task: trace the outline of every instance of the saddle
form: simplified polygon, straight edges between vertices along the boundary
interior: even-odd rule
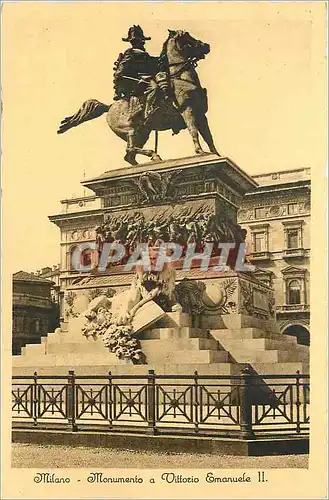
[[[173,100],[173,93],[169,86],[168,75],[163,72],[159,72],[147,82],[147,86],[144,92],[139,95],[133,94],[125,98],[129,104],[129,113],[132,120],[140,123],[142,120],[142,124],[149,127],[153,130],[168,130],[172,129],[173,134],[177,134],[181,130],[187,127],[184,122],[178,109]]]

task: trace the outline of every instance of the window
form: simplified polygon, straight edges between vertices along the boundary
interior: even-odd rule
[[[259,208],[255,208],[255,218],[257,219],[261,219],[265,218],[265,207],[261,207]]]
[[[251,239],[252,249],[252,253],[261,253],[268,252],[269,236],[269,226],[268,222],[263,224],[258,224],[250,226]],[[266,255],[264,253],[263,257]]]
[[[297,280],[291,280],[288,286],[288,304],[291,305],[297,304],[301,304],[301,285],[299,281]]]
[[[290,249],[299,248],[299,230],[297,229],[288,229],[287,232],[287,248]]]
[[[304,220],[295,220],[293,221],[287,221],[282,222],[284,229],[285,249],[289,250],[290,249],[303,249],[303,228]]]
[[[303,305],[307,304],[306,276],[307,270],[303,268],[293,266],[289,266],[282,270],[282,274],[285,285],[285,304],[290,305]]]
[[[254,236],[254,252],[262,252],[266,250],[265,239],[265,233],[263,232],[259,233],[255,233]]]
[[[298,204],[296,203],[292,203],[294,204],[288,204],[288,214],[290,215],[294,215],[298,214]]]
[[[40,327],[40,320],[38,319],[34,319],[30,322],[28,330],[30,334],[40,333],[41,328]]]

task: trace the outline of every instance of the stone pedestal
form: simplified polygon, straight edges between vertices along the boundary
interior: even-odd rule
[[[227,218],[236,223],[236,216],[242,196],[256,188],[257,183],[228,158],[221,158],[212,154],[158,162],[149,162],[138,166],[111,170],[95,178],[83,181],[83,185],[95,192],[97,196],[101,198],[104,215],[117,215],[134,213],[137,209],[148,219],[159,216],[162,211],[166,219],[171,215],[179,215],[184,207],[184,213],[197,213],[208,208],[214,210],[220,211],[223,218]]]
[[[248,363],[258,374],[293,374],[298,370],[302,373],[308,373],[308,347],[298,345],[295,338],[278,333],[271,303],[271,290],[264,285],[253,281],[251,277],[239,275],[233,272],[228,276],[216,276],[203,281],[193,280],[197,289],[201,283],[203,292],[199,299],[203,311],[198,315],[198,326],[195,326],[195,315],[184,312],[167,313],[155,323],[138,334],[141,344],[141,348],[146,357],[146,365],[133,365],[131,361],[120,360],[105,347],[101,339],[86,339],[81,332],[86,319],[82,314],[70,319],[65,327],[43,338],[41,345],[29,345],[24,348],[21,356],[14,357],[14,374],[31,374],[36,369],[40,375],[55,373],[62,374],[73,368],[77,374],[106,374],[109,370],[114,374],[136,374],[147,373],[150,368],[161,374],[193,374],[196,369],[199,374],[212,375],[236,375]]]
[[[154,369],[158,373],[192,374],[196,369],[201,374],[236,374],[247,364],[261,374],[308,372],[308,348],[297,345],[295,338],[278,334],[275,318],[273,292],[268,286],[255,279],[252,274],[233,271],[223,273],[213,268],[203,271],[197,266],[186,272],[178,267],[176,275],[176,291],[178,300],[183,306],[183,313],[169,313],[157,322],[140,333],[141,347],[146,356],[146,365],[136,365],[120,360],[106,348],[101,340],[86,340],[81,331],[85,319],[81,314],[91,300],[103,293],[110,297],[129,287],[132,280],[132,274],[119,267],[114,267],[105,272],[94,271],[82,274],[65,291],[65,323],[60,330],[42,339],[41,345],[26,346],[22,355],[14,358],[14,373],[30,373],[36,370],[40,373],[63,373],[72,368],[78,373],[106,373],[110,370],[114,373],[147,373],[147,369]],[[201,214],[215,215],[227,230],[228,241],[236,243],[243,241],[243,235],[236,223],[237,213],[242,196],[256,187],[256,182],[230,160],[213,155],[205,155],[182,159],[141,165],[107,172],[96,178],[84,181],[84,185],[94,191],[101,201],[103,219],[114,218],[118,226],[127,220],[160,223],[165,227],[167,221],[187,216],[192,221]]]

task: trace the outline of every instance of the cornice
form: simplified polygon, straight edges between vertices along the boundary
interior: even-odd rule
[[[301,190],[305,190],[310,191],[310,185],[311,187],[310,181],[306,180],[307,181],[297,181],[289,183],[285,183],[277,185],[260,186],[254,191],[246,193],[245,196],[247,198],[257,197],[263,195],[273,194],[287,192],[288,195],[292,191]]]
[[[103,215],[103,210],[104,209],[100,208],[95,209],[82,212],[78,212],[64,213],[48,216],[48,219],[53,223],[59,227],[66,223],[69,223],[73,221],[77,221],[90,220],[90,218]]]

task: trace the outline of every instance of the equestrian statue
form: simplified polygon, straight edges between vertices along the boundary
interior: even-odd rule
[[[78,112],[62,121],[57,132],[60,134],[87,121],[107,113],[107,122],[112,131],[127,143],[125,160],[132,165],[137,165],[136,155],[141,154],[150,157],[152,161],[162,161],[157,152],[157,132],[171,129],[175,135],[186,127],[192,137],[196,154],[204,154],[199,139],[199,133],[209,147],[210,152],[219,155],[214,144],[206,115],[208,107],[206,89],[202,88],[195,68],[199,60],[204,58],[210,51],[210,45],[192,37],[188,32],[179,30],[170,30],[159,57],[150,56],[145,49],[145,42],[151,38],[145,36],[141,27],[133,25],[129,30],[127,37],[121,40],[131,43],[131,48],[120,54],[114,65],[114,102],[110,106],[91,98],[84,102]],[[155,150],[142,149],[153,130],[156,131],[156,145]]]

